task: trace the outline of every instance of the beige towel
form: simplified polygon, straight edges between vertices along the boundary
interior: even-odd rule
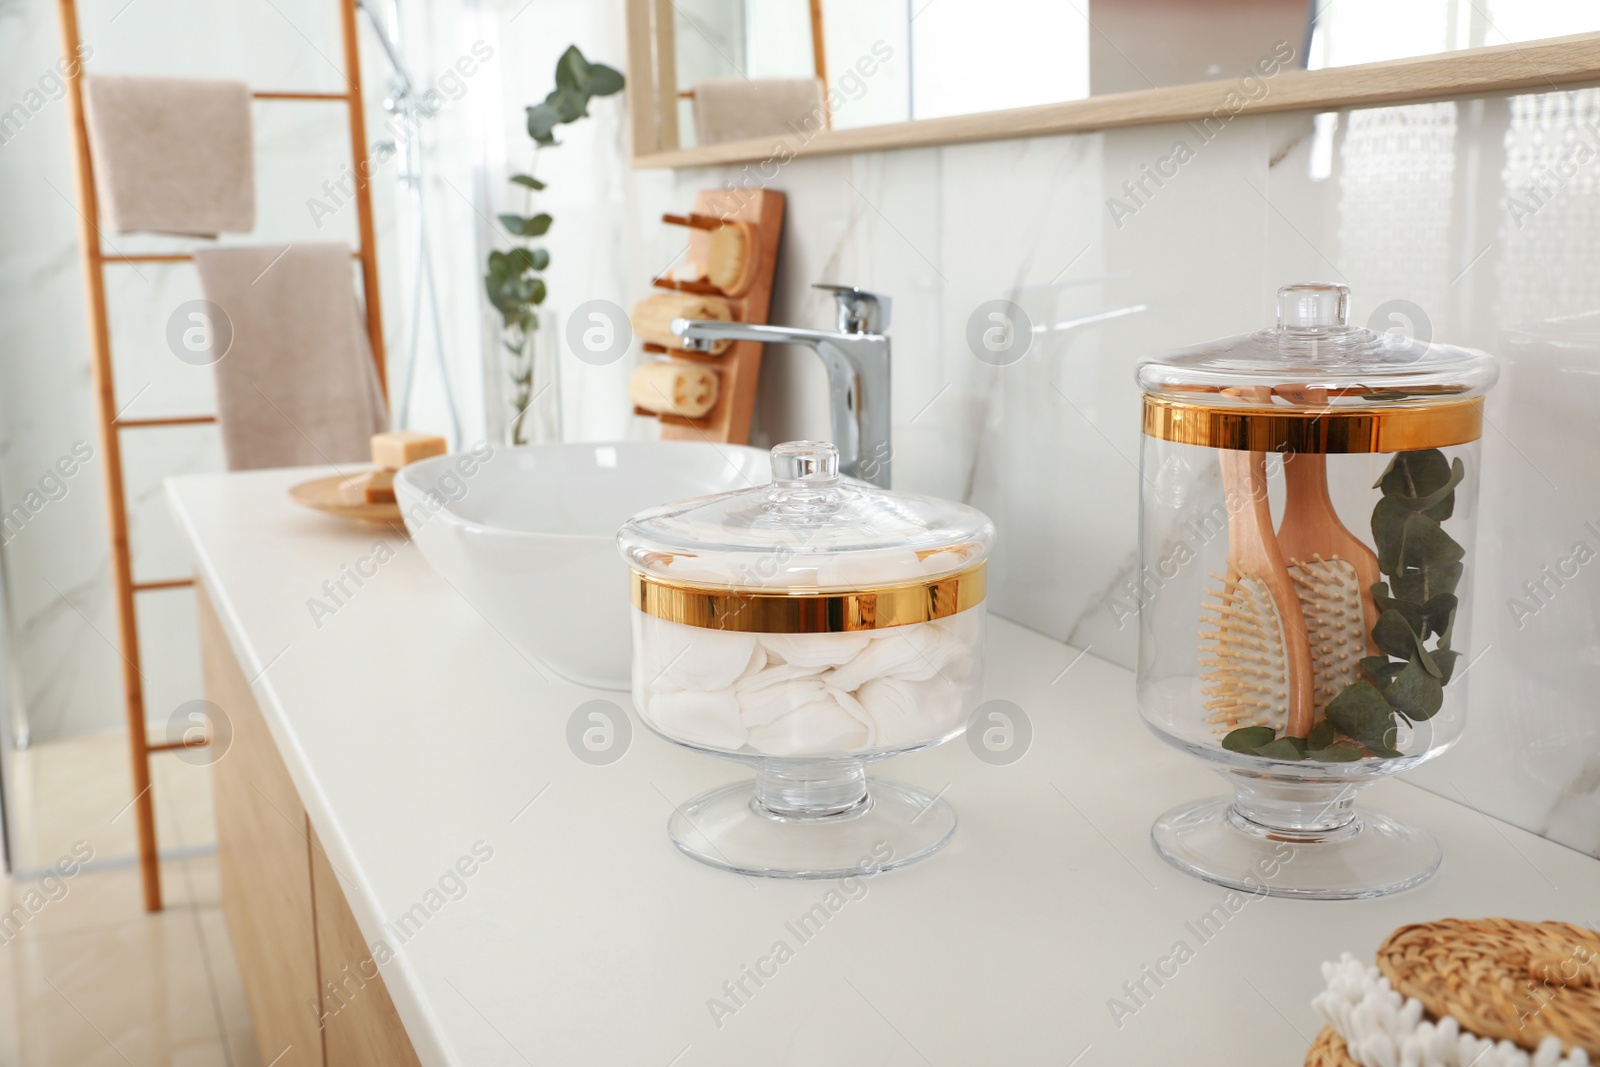
[[[730,79],[699,82],[692,87],[696,142],[701,146],[766,136],[792,134],[807,137],[826,127],[826,112],[821,81],[811,79]]]
[[[231,344],[214,365],[218,416],[228,467],[234,470],[368,461],[370,436],[387,428],[387,417],[354,288],[350,249],[340,242],[200,250],[194,255],[204,295],[226,318],[227,326],[214,326],[212,336],[222,339],[231,331]]]
[[[250,90],[243,82],[124,76],[84,76],[84,104],[97,194],[106,228],[117,233],[140,231],[199,236],[251,231],[256,225]]]

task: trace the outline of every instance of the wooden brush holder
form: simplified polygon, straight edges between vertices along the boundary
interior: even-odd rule
[[[769,190],[742,191],[702,190],[688,215],[663,215],[663,222],[689,229],[689,245],[683,257],[683,267],[672,276],[652,279],[652,287],[724,300],[733,321],[758,324],[767,322],[785,204],[783,194]],[[659,419],[664,440],[705,440],[743,444],[748,443],[763,346],[759,341],[735,341],[720,354],[692,352],[665,344],[666,337],[643,339],[642,351],[713,368],[718,379],[717,399],[709,411],[693,419],[670,409],[670,401],[663,397],[664,412],[635,405],[634,413]],[[718,286],[712,279],[713,274],[724,283]]]

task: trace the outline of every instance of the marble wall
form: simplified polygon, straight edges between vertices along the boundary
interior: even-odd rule
[[[1140,435],[1133,367],[1141,356],[1267,324],[1278,284],[1314,278],[1350,284],[1358,320],[1396,299],[1420,311],[1378,322],[1496,351],[1505,369],[1489,408],[1470,676],[1473,723],[1458,748],[1415,776],[1430,788],[1597,855],[1600,851],[1600,562],[1600,352],[1600,90],[1582,89],[1325,114],[1242,115],[1206,137],[1187,124],[790,161],[765,180],[740,166],[667,172],[631,170],[622,101],[605,99],[536,161],[552,214],[550,304],[558,312],[598,298],[629,306],[682,251],[681,235],[656,221],[704,188],[759,181],[789,196],[773,321],[819,326],[831,321],[829,300],[808,287],[818,281],[858,284],[894,298],[896,486],[968,500],[993,515],[1002,533],[991,576],[995,611],[1117,663],[1132,665],[1136,631],[1117,608],[1134,571]],[[7,380],[30,382],[27,401],[5,398],[4,489],[11,496],[89,426],[79,309],[66,278],[75,270],[70,211],[43,188],[26,255],[5,254],[7,326]],[[27,572],[28,559],[7,548],[20,642],[42,665],[26,683],[37,707],[97,707],[114,698],[111,660],[87,623],[109,634],[97,485],[84,481],[42,518],[73,562],[56,577],[83,617]],[[504,58],[474,157],[490,205],[504,206],[503,169],[528,160],[521,109],[547,92],[552,63],[569,42],[619,67],[625,55],[621,5],[565,0],[484,0],[463,7]],[[775,349],[766,362],[757,418],[757,444],[827,434],[824,375],[809,353]],[[650,437],[655,424],[630,415],[622,396],[632,360],[595,368],[563,353],[561,390],[569,439]],[[1037,329],[1023,357],[1002,367],[977,358],[967,340],[970,323],[995,299],[1019,304]],[[447,233],[452,256],[489,236],[480,214]],[[24,136],[61,139],[59,119],[42,118]],[[65,190],[65,150],[45,152]],[[1169,178],[1144,179],[1164,159]]]
[[[1001,533],[990,582],[994,611],[1122,665],[1133,665],[1137,628],[1122,609],[1135,566],[1141,410],[1132,368],[1142,356],[1271,323],[1276,286],[1299,280],[1341,281],[1353,288],[1356,319],[1496,352],[1504,374],[1488,408],[1470,672],[1471,726],[1456,749],[1415,776],[1426,787],[1596,855],[1600,847],[1600,561],[1600,405],[1600,90],[1583,89],[1320,114],[1242,115],[1209,136],[1186,124],[791,161],[764,183],[753,167],[630,172],[621,113],[608,109],[570,137],[559,162],[562,223],[551,233],[558,264],[551,289],[563,307],[597,297],[628,305],[681,249],[679,234],[655,223],[662,210],[681,210],[697,189],[758,181],[789,197],[773,321],[818,326],[831,323],[831,301],[808,287],[818,281],[856,284],[893,297],[895,485],[967,500],[992,514]],[[808,352],[775,350],[766,357],[755,443],[827,435],[824,374]],[[597,439],[653,433],[618,404],[623,368],[592,368],[569,359],[563,366],[571,437]],[[971,320],[995,299],[1022,306],[1037,331],[1024,356],[1004,367],[978,359],[967,339]],[[625,54],[616,13],[536,0],[533,9],[601,59]],[[1127,192],[1161,161],[1171,176]]]

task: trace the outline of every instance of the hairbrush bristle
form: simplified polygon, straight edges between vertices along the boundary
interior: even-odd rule
[[[1366,630],[1359,578],[1353,565],[1335,556],[1325,559],[1318,555],[1309,561],[1291,560],[1288,569],[1304,615],[1312,657],[1315,706],[1320,713],[1331,700],[1360,677],[1359,661],[1366,655]]]
[[[1289,689],[1283,629],[1270,589],[1255,575],[1241,574],[1231,565],[1226,576],[1211,575],[1222,583],[1222,588],[1205,591],[1208,599],[1202,603],[1199,661],[1208,722],[1219,735],[1245,726],[1268,726],[1280,731],[1288,721]]]

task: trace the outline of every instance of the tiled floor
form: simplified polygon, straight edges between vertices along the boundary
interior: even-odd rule
[[[95,861],[125,860],[136,855],[136,831],[126,739],[121,730],[36,744],[15,754],[5,770],[11,811],[13,869],[18,872],[43,871],[81,842],[92,848]],[[210,792],[211,775],[204,749],[193,752],[155,754],[151,766],[158,841],[164,854],[187,854],[211,849],[216,844]]]
[[[138,868],[133,855],[132,813],[119,811],[129,802],[125,750],[118,734],[40,745],[20,755],[11,767],[19,878],[0,881],[0,1066],[111,1065],[259,1066],[236,962],[220,908],[208,768],[161,757],[154,760],[159,836],[165,851],[187,856],[162,863],[166,910],[152,915],[143,911]],[[91,864],[70,878],[36,876],[60,858],[70,856],[94,848]]]

